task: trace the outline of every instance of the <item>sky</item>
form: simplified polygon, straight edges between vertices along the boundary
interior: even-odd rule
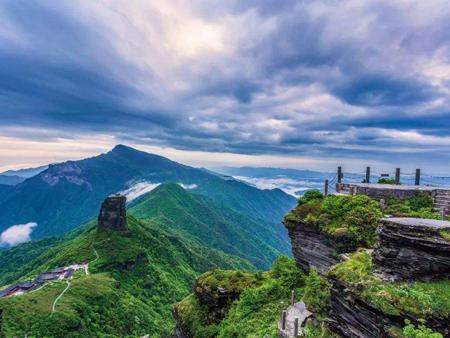
[[[381,170],[392,167],[421,168],[428,173],[449,174],[450,148],[450,9],[447,0],[411,1],[400,0],[348,1],[344,0],[304,1],[251,0],[241,1],[132,1],[97,0],[87,1],[15,1],[0,1],[0,170],[14,169],[91,156],[121,143],[157,153],[185,163],[200,166],[245,165],[319,169],[328,170],[340,165],[355,171],[370,165]]]

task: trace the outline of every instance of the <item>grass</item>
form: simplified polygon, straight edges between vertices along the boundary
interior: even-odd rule
[[[352,251],[358,246],[370,247],[374,244],[376,237],[376,230],[378,221],[382,216],[380,209],[379,203],[369,197],[361,195],[355,196],[339,196],[331,195],[324,198],[319,198],[318,194],[314,194],[314,198],[300,198],[297,207],[288,214],[283,221],[288,228],[295,228],[298,222],[303,222],[319,229],[333,236],[340,242],[344,244],[346,248]]]
[[[204,274],[197,278],[197,284],[208,290],[214,290],[218,287],[224,287],[227,291],[239,293],[251,286],[255,286],[260,285],[263,281],[265,274],[257,274],[243,271],[229,270],[215,269]]]
[[[393,315],[410,314],[420,318],[426,318],[430,317],[445,318],[450,315],[450,281],[448,280],[423,282],[419,281],[413,282],[385,282],[373,274],[372,260],[370,254],[366,251],[359,251],[351,255],[350,259],[337,265],[329,272],[330,276],[347,283],[357,289],[361,296],[370,302],[374,307],[387,314]]]

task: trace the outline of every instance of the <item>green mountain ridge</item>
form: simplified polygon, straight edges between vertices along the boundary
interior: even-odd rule
[[[156,188],[137,205],[129,209],[130,214],[140,219],[149,220],[158,224],[162,228],[175,231],[184,237],[197,240],[200,244],[209,246],[246,259],[259,268],[268,268],[279,254],[288,254],[289,243],[286,237],[281,234],[278,224],[268,225],[258,219],[254,219],[223,206],[219,206],[213,201],[206,197],[188,192],[176,183],[165,183]]]
[[[44,240],[29,243],[0,254],[1,267],[6,260],[14,260],[24,253],[24,249],[34,251],[34,255],[29,254],[28,259],[15,260],[16,276],[23,272],[21,280],[34,277],[39,273],[57,267],[84,261],[90,262],[87,276],[84,270],[77,271],[69,286],[63,281],[50,283],[37,290],[25,295],[0,299],[0,336],[13,337],[13,336],[90,337],[106,336],[113,337],[142,336],[146,334],[153,336],[165,336],[173,330],[174,322],[171,315],[172,304],[187,295],[196,276],[205,271],[219,267],[234,269],[253,269],[251,264],[235,256],[228,255],[216,249],[199,245],[168,230],[162,230],[151,222],[142,222],[128,215],[128,230],[124,232],[97,228],[95,221],[81,227],[78,233],[67,234],[64,239]],[[62,294],[53,314],[52,307],[57,297]],[[11,282],[12,274],[5,278],[1,273],[2,281]]]

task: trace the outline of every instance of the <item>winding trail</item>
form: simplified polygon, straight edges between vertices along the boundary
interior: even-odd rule
[[[70,287],[70,283],[67,279],[66,281],[67,285],[66,287],[58,296],[54,301],[52,307],[52,315],[55,311],[56,305],[59,300]]]
[[[87,263],[86,268],[85,266],[86,275],[89,275],[89,264],[91,264],[98,260],[100,257],[100,256],[94,246],[95,241],[93,240],[91,244],[91,248],[92,248],[96,257],[95,259]],[[100,244],[104,242],[110,240],[108,239],[110,238],[106,239],[97,243],[98,244]]]
[[[71,285],[69,280],[66,280],[67,285],[65,289],[60,293],[54,301],[52,307],[52,311],[51,313],[52,315],[55,311],[57,302],[59,301],[64,294],[70,287],[70,285]],[[89,262],[85,265],[85,271],[86,275],[89,275],[89,264],[91,264],[98,260],[100,257],[97,251],[94,246],[94,241],[92,241],[91,246],[93,250],[96,257],[95,259]]]

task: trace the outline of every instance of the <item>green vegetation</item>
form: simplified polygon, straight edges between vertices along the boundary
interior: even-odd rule
[[[146,196],[136,205],[129,209],[129,213],[135,217],[163,229],[167,229],[178,234],[184,238],[188,238],[201,244],[238,256],[247,260],[257,267],[263,269],[268,269],[279,254],[288,254],[289,243],[287,236],[280,236],[281,225],[275,224],[268,226],[266,222],[255,219],[216,203],[208,198],[189,192],[176,183],[166,183],[159,186]]]
[[[425,326],[423,320],[417,327],[414,325],[408,320],[406,320],[405,323],[406,324],[404,328],[402,333],[405,338],[443,338],[442,334],[434,332],[430,329]]]
[[[210,318],[207,306],[201,303],[193,293],[175,306],[183,326],[189,330],[196,338],[208,338],[217,337],[222,338],[273,337],[277,336],[277,327],[281,309],[285,309],[289,304],[291,291],[295,290],[297,300],[303,299],[308,309],[315,311],[324,319],[329,304],[330,284],[313,269],[307,276],[297,268],[294,260],[281,256],[277,260],[269,272],[250,274],[219,270],[204,274],[198,279],[201,285],[208,285],[211,290],[218,286],[241,293],[240,297],[232,304],[223,320],[219,321]],[[315,326],[311,322],[308,326],[306,337],[317,337],[330,338],[335,337],[321,324]]]
[[[307,322],[307,324],[305,325],[303,337],[306,338],[337,338],[339,337],[329,331],[324,322],[322,322],[318,325],[315,325],[311,322]]]
[[[308,224],[312,225],[329,234],[337,237],[343,242],[347,243],[347,247],[364,246],[369,247],[373,245],[376,237],[375,232],[379,218],[382,216],[378,202],[364,195],[350,196],[339,196],[331,195],[323,198],[319,192],[310,192],[310,194],[300,198],[297,207],[288,214],[285,218],[285,224],[289,227],[294,227],[297,221],[302,221]]]
[[[387,178],[381,178],[378,180],[378,184],[396,184],[395,179]]]
[[[330,299],[330,294],[331,284],[325,279],[319,275],[315,269],[311,269],[309,274],[305,280],[305,286],[304,290],[303,299],[309,310],[315,313],[319,316],[324,317],[326,316],[329,305]]]
[[[252,337],[277,336],[277,323],[279,319],[280,309],[288,306],[291,290],[295,289],[299,299],[303,293],[304,281],[304,275],[296,266],[294,260],[282,256],[277,259],[270,271],[265,273],[245,274],[243,278],[235,278],[235,274],[219,272],[212,277],[212,273],[208,273],[202,282],[208,281],[212,285],[225,285],[229,288],[242,291],[239,299],[232,305],[223,321],[219,322],[208,321],[207,308],[199,302],[195,295],[191,295],[175,306],[183,322],[195,337],[201,338],[214,337],[226,338],[241,337]],[[219,277],[220,273],[225,278],[222,282]],[[233,279],[236,279],[237,286],[233,286]]]
[[[413,217],[435,219],[440,219],[439,213],[433,211],[433,201],[430,195],[424,192],[417,192],[415,195],[409,198],[402,200],[395,198],[391,198],[387,200],[385,213],[391,215],[398,217]]]
[[[233,270],[229,270],[215,269],[204,274],[197,278],[197,284],[209,290],[214,290],[218,287],[224,287],[227,291],[232,292],[240,293],[244,290],[252,286],[258,286],[263,282],[264,276],[267,274],[261,273],[253,273]]]
[[[365,195],[347,196],[338,195],[340,196],[331,195],[324,198],[322,194],[318,191],[309,191],[298,200],[298,206],[285,216],[284,221],[285,225],[289,228],[295,228],[298,222],[300,221],[313,226],[333,236],[350,251],[358,247],[372,247],[376,239],[376,229],[378,224],[378,220],[383,216],[378,202]],[[390,215],[398,217],[411,217],[439,219],[440,215],[433,211],[433,200],[429,195],[423,192],[418,192],[413,196],[404,200],[393,198],[389,199],[386,203],[386,209],[384,213]]]
[[[431,316],[439,318],[447,318],[450,314],[450,281],[448,280],[423,282],[419,281],[409,283],[407,282],[396,282],[386,283],[373,274],[373,268],[371,256],[367,251],[361,250],[351,255],[350,259],[337,265],[329,272],[330,276],[347,283],[351,286],[357,288],[359,294],[367,300],[375,307],[386,314],[399,315],[406,313],[413,315],[419,318],[427,318]]]
[[[442,238],[448,241],[450,241],[450,230],[448,229],[446,230],[440,230],[439,233]]]
[[[104,335],[110,337],[141,336],[148,334],[155,336],[168,335],[175,325],[171,313],[172,305],[187,295],[196,276],[203,272],[220,267],[230,269],[251,269],[252,265],[241,259],[201,245],[170,232],[162,230],[149,223],[142,223],[129,215],[128,220],[129,231],[119,232],[110,230],[100,230],[88,224],[82,233],[72,239],[55,244],[33,259],[24,260],[24,265],[17,268],[16,273],[27,267],[32,267],[32,271],[27,273],[27,277],[32,277],[38,273],[55,267],[82,261],[90,261],[88,277],[78,272],[71,282],[71,286],[57,304],[55,313],[51,315],[51,304],[66,286],[66,283],[58,282],[47,285],[43,288],[22,296],[0,299],[0,310],[2,314],[0,336],[29,336],[80,337]],[[14,255],[8,254],[9,259],[13,259]],[[98,252],[98,259],[93,249]]]
[[[174,162],[166,158],[119,145],[108,153],[82,160],[53,165],[40,175],[35,176],[16,186],[6,187],[0,185],[0,232],[6,229],[7,225],[19,224],[26,220],[35,222],[40,225],[33,230],[33,238],[61,235],[96,216],[101,202],[109,194],[127,189],[130,183],[137,182],[163,183],[168,182],[179,182],[196,187],[193,191],[214,201],[217,205],[226,207],[257,220],[267,228],[272,228],[295,203],[295,198],[278,189],[270,190],[261,190],[239,181],[223,179],[221,176],[205,170],[191,167]],[[74,184],[66,179],[61,179],[61,172],[66,172],[67,169],[81,184]],[[43,175],[52,177],[55,184],[49,184]],[[270,266],[272,261],[267,263],[266,268]]]

